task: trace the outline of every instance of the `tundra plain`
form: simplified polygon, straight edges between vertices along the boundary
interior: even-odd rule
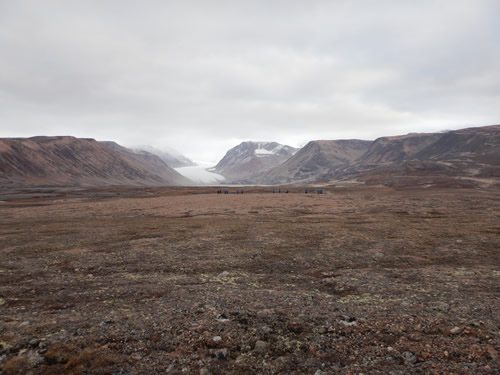
[[[215,194],[216,188],[199,188],[3,189],[0,198],[0,372],[4,374],[347,374],[493,374],[499,372],[500,294],[500,191],[496,188],[466,189],[323,186],[324,194],[305,193],[302,187],[288,187],[289,193],[272,194],[272,188],[252,187],[229,190],[230,194]]]

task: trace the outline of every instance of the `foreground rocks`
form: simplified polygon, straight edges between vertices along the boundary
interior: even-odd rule
[[[218,196],[202,190],[171,189],[88,191],[63,191],[46,195],[24,192],[6,198],[0,208],[0,367],[3,374],[165,374],[362,374],[496,374],[499,369],[498,304],[500,229],[500,196],[496,190],[434,190],[344,189],[331,187],[323,195],[301,194],[302,188],[279,195],[251,188],[243,195]]]

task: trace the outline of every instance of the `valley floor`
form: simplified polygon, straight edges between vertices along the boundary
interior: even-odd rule
[[[214,188],[157,188],[49,189],[34,191],[5,191],[0,196],[0,373],[62,374],[250,374],[494,374],[499,372],[500,280],[500,194],[499,190],[352,188],[323,187],[324,194],[304,194],[303,188],[289,188],[289,194],[272,194],[271,189],[251,188],[240,194],[217,195]]]

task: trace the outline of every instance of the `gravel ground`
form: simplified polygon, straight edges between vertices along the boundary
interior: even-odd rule
[[[323,187],[324,194],[305,194],[303,189],[290,187],[288,194],[272,194],[272,189],[250,187],[242,194],[215,194],[216,188],[80,189],[57,189],[5,191],[0,197],[0,374],[386,374],[497,374],[500,370],[499,347],[500,319],[500,191],[492,189],[410,189]]]

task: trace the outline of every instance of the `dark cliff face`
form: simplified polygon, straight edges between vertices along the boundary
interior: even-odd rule
[[[282,164],[259,176],[260,183],[285,183],[289,182],[320,179],[324,177],[330,169],[352,163],[359,159],[367,150],[371,142],[360,140],[343,140],[323,141],[312,141],[307,144],[294,155]]]
[[[444,161],[459,160],[463,161],[480,162],[496,165],[500,165],[500,125],[477,128],[471,128],[454,131],[445,134],[435,143],[416,154],[416,158],[421,160]]]
[[[428,134],[412,134],[401,136],[379,138],[375,140],[367,151],[360,160],[361,163],[368,164],[399,163],[410,159],[422,150],[438,141],[443,135],[439,133],[430,133]]]
[[[221,174],[230,180],[247,179],[251,178],[256,174],[261,173],[282,163],[292,156],[296,149],[292,147],[280,144],[276,142],[255,142],[247,141],[229,150],[226,154],[213,169],[217,173]]]
[[[359,174],[362,180],[370,183],[397,186],[435,185],[458,187],[473,187],[480,183],[487,186],[500,185],[500,125],[462,129],[441,134],[437,140],[400,162],[385,163],[366,168]]]
[[[189,180],[180,175],[155,156],[151,154],[139,154],[118,145],[114,148],[94,140],[70,137],[35,137],[31,138],[22,138],[0,139],[0,182],[4,184],[35,185],[76,185],[87,186],[110,185],[170,185],[189,184]]]

